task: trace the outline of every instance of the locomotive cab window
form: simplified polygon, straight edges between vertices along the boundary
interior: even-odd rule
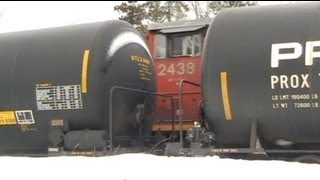
[[[172,35],[170,39],[171,41],[171,56],[199,56],[201,53],[201,43],[200,34],[180,34],[178,35]]]
[[[166,36],[164,35],[155,35],[155,57],[158,58],[166,58],[167,54],[166,56],[167,49],[166,47],[167,45]]]

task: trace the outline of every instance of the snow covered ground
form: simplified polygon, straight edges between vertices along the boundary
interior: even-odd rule
[[[319,179],[320,171],[320,164],[306,164],[295,162],[273,161],[253,161],[245,160],[223,159],[216,156],[210,157],[168,157],[145,154],[123,154],[119,155],[102,157],[60,157],[12,157],[4,156],[0,157],[0,161],[1,179],[11,179],[18,180],[22,179],[43,180],[50,180],[54,179],[67,180],[76,180],[80,179],[91,180],[170,180],[174,179],[201,180],[225,179],[254,180],[274,180],[297,179],[304,180]]]

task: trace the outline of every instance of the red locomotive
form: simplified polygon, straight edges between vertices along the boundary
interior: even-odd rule
[[[156,119],[153,127],[153,131],[170,132],[176,130],[180,130],[179,121],[179,98],[178,94],[179,86],[179,81],[183,79],[194,82],[200,83],[200,75],[201,69],[200,65],[202,48],[208,27],[212,20],[212,19],[200,19],[194,20],[174,22],[168,22],[157,24],[152,24],[148,26],[147,39],[147,43],[156,67],[157,79],[157,87],[158,93],[164,94],[172,97],[172,99],[165,97],[158,97],[157,104]],[[194,126],[194,122],[198,120],[198,108],[201,102],[201,97],[200,88],[187,84],[183,88],[183,131]]]

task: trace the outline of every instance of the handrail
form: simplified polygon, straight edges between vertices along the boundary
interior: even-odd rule
[[[182,113],[183,115],[182,111],[183,109],[182,100],[182,93],[183,83],[185,83],[199,87],[201,86],[199,85],[201,84],[190,81],[182,79],[182,80],[179,81],[179,116],[180,132],[180,144],[182,149],[183,145],[183,139],[182,135],[183,137],[182,126]]]

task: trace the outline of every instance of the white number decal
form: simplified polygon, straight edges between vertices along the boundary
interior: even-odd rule
[[[179,74],[177,75],[182,75],[187,73],[188,74],[194,74],[195,70],[195,64],[191,62],[187,63],[170,64],[168,68],[165,64],[160,64],[159,67],[160,73],[159,71],[158,76],[164,76],[168,74],[172,75]]]
[[[165,70],[166,72],[166,66],[164,64],[160,64],[159,67],[160,71],[158,75],[161,76],[162,76],[166,75]]]
[[[189,74],[193,74],[195,71],[195,64],[193,63],[188,63],[187,66],[186,70],[187,68],[187,73]]]
[[[175,69],[174,64],[171,64],[167,70],[166,72],[171,74],[172,75],[176,74],[175,73]]]
[[[178,69],[177,74],[181,75],[185,73],[185,64],[183,63],[178,63],[177,66]]]

